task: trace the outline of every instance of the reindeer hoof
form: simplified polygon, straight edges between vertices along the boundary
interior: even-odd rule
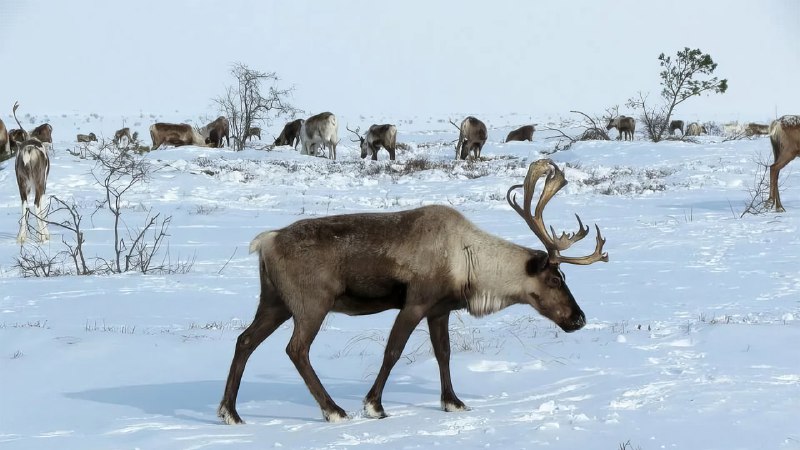
[[[472,409],[466,405],[461,401],[457,399],[453,401],[441,401],[441,407],[443,411],[449,412],[468,411]]]
[[[229,425],[243,424],[245,423],[234,409],[229,410],[226,406],[220,405],[217,412],[218,416],[222,419],[223,422]]]
[[[364,410],[365,416],[370,418],[381,419],[388,417],[383,408],[382,405],[369,402],[364,402]]]
[[[335,407],[338,409],[331,411],[322,410],[323,417],[327,422],[336,423],[345,421],[349,419],[346,413],[341,408]]]

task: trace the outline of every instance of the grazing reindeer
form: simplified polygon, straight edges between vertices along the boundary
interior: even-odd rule
[[[313,116],[302,122],[300,130],[301,154],[305,154],[317,156],[318,151],[325,147],[330,147],[330,159],[336,160],[336,147],[339,141],[338,136],[338,125],[336,117],[333,113],[328,112],[324,112]]]
[[[45,123],[37,127],[30,133],[30,137],[38,140],[43,143],[47,143],[52,145],[52,133],[53,127],[49,124]]]
[[[12,152],[16,153],[20,144],[28,139],[28,133],[19,127],[18,129],[13,129],[9,130],[8,135],[9,135],[10,147]]]
[[[49,232],[43,219],[41,200],[46,190],[46,184],[50,166],[48,154],[42,142],[32,137],[18,144],[18,152],[16,157],[15,166],[16,177],[21,200],[22,214],[17,242],[23,244],[27,237],[27,223],[29,212],[28,204],[29,194],[33,194],[37,220],[39,237],[42,242],[49,240]],[[16,117],[15,113],[19,105],[16,101],[13,107],[13,115],[18,124],[25,134],[24,130]]]
[[[692,122],[694,123],[689,124],[686,130],[686,135],[689,136],[698,136],[702,134],[702,133],[706,133],[705,127],[696,122]]]
[[[1,118],[0,120],[0,155],[8,155],[11,153],[10,138],[8,130],[5,125]]]
[[[116,131],[114,135],[113,142],[114,144],[119,145],[123,137],[127,139],[127,144],[133,141],[130,131],[130,127],[125,127]]]
[[[260,139],[261,141],[261,131],[260,127],[249,127],[245,133],[243,138],[243,142],[246,142],[249,138],[251,141],[253,137],[257,137],[259,141]]]
[[[669,135],[673,135],[676,130],[680,130],[683,137],[685,134],[684,121],[682,120],[672,120],[669,125]]]
[[[508,133],[507,137],[505,142],[516,141],[532,141],[535,128],[535,124],[533,125],[526,125],[512,131]]]
[[[202,136],[195,128],[188,124],[154,123],[150,128],[151,139],[153,140],[152,150],[158,149],[162,144],[166,144],[176,146],[193,145],[201,147],[211,146],[206,137]]]
[[[769,134],[774,156],[774,162],[770,167],[770,188],[767,203],[768,207],[774,205],[777,212],[783,212],[785,211],[780,200],[778,189],[778,178],[780,170],[796,157],[800,156],[800,115],[785,115],[772,122],[769,128]]]
[[[395,125],[387,124],[380,125],[372,124],[363,138],[361,137],[360,128],[353,130],[346,127],[347,130],[353,133],[357,136],[358,140],[350,140],[353,142],[360,142],[361,158],[363,159],[370,155],[372,160],[377,160],[377,152],[382,147],[386,149],[390,156],[390,160],[395,160],[396,148],[396,138],[397,130]]]
[[[617,128],[619,134],[617,140],[633,140],[633,137],[635,129],[635,121],[632,117],[628,117],[623,115],[615,118],[610,118],[606,128],[608,131],[612,128]]]
[[[92,132],[91,131],[88,135],[84,134],[77,134],[77,142],[86,143],[93,141],[97,141],[97,139],[96,135]]]
[[[749,123],[745,128],[745,136],[755,136],[766,135],[770,134],[770,125],[754,123]]]
[[[290,122],[286,123],[280,134],[274,141],[273,145],[276,146],[291,145],[296,149],[301,140],[300,137],[300,131],[305,120],[303,119],[297,119]]]
[[[459,128],[451,119],[449,122],[459,129],[459,137],[456,146],[456,159],[460,159],[465,160],[471,153],[475,159],[479,159],[483,147],[488,137],[487,127],[482,121],[472,116],[468,116],[462,122]]]
[[[201,128],[200,133],[205,139],[205,143],[214,148],[222,148],[222,139],[225,138],[227,146],[230,147],[229,135],[230,131],[229,120],[223,116],[219,116],[218,118]]]
[[[258,346],[289,318],[293,318],[294,326],[286,351],[321,409],[326,421],[338,421],[347,418],[345,411],[336,404],[322,385],[309,360],[309,349],[328,313],[340,312],[352,315],[374,314],[391,309],[400,310],[387,340],[383,362],[376,379],[364,401],[365,415],[375,418],[386,417],[382,403],[382,392],[391,370],[398,360],[410,335],[422,319],[426,319],[441,378],[441,407],[446,411],[466,410],[466,406],[454,393],[450,377],[448,321],[451,310],[466,309],[471,315],[481,317],[515,304],[528,304],[568,333],[585,326],[585,316],[567,287],[560,263],[585,265],[608,260],[598,226],[594,253],[583,257],[561,256],[561,252],[586,236],[589,230],[578,218],[579,230],[575,233],[549,234],[542,217],[543,210],[552,197],[566,184],[563,173],[551,160],[540,160],[531,164],[523,185],[512,185],[507,194],[508,202],[541,241],[547,251],[526,248],[485,233],[454,209],[439,204],[399,212],[352,214],[300,220],[282,229],[259,233],[250,244],[250,251],[259,254],[260,298],[254,320],[238,338],[218,415],[228,424],[243,423],[235,406],[242,376],[249,357]],[[531,205],[537,180],[547,174],[542,192],[534,210]],[[522,186],[524,191],[522,207],[517,203],[514,191]]]

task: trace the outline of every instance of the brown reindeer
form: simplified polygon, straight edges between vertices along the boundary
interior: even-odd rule
[[[222,148],[222,139],[225,138],[227,146],[230,147],[230,142],[229,138],[230,128],[228,119],[223,116],[219,116],[219,117],[201,129],[201,135],[205,137],[205,143],[211,147]]]
[[[669,135],[673,135],[676,130],[680,130],[682,135],[682,136],[686,134],[684,130],[685,130],[684,125],[684,121],[682,120],[672,120],[669,125]]]
[[[770,134],[770,125],[754,123],[748,123],[744,131],[746,136],[757,136],[766,135]]]
[[[119,145],[123,137],[127,139],[126,143],[130,143],[133,141],[131,133],[129,127],[123,127],[115,132],[113,140],[113,144]]]
[[[176,146],[193,145],[203,147],[208,146],[206,140],[195,128],[188,124],[154,123],[150,128],[150,132],[153,143],[152,150],[158,149],[162,144],[166,144]]]
[[[361,136],[359,128],[352,130],[346,127],[347,130],[353,133],[357,136],[358,140],[352,140],[352,142],[360,142],[361,158],[363,159],[370,155],[372,160],[377,160],[377,152],[382,147],[386,149],[389,154],[391,160],[395,160],[396,152],[396,139],[397,129],[395,125],[389,124],[385,124],[381,125],[373,124],[367,131],[364,137]]]
[[[526,125],[512,131],[508,133],[507,137],[505,142],[518,141],[532,141],[535,128],[535,124],[533,125]]]
[[[251,141],[253,137],[257,137],[259,141],[260,139],[261,141],[261,128],[259,127],[249,127],[245,133],[243,138],[243,142],[246,142],[249,138]]]
[[[290,122],[286,123],[280,134],[275,140],[273,144],[275,146],[291,145],[296,149],[301,140],[300,139],[300,131],[305,120],[303,119],[297,119]]]
[[[43,143],[47,143],[52,144],[52,133],[53,127],[49,124],[45,123],[36,127],[33,131],[30,132],[30,137],[38,140]]]
[[[606,128],[608,131],[612,128],[617,128],[619,134],[617,140],[633,140],[633,136],[635,131],[635,121],[632,117],[628,117],[623,115],[615,118],[610,118]]]
[[[21,200],[22,214],[17,240],[21,244],[27,239],[27,224],[29,213],[29,197],[32,193],[34,198],[35,214],[37,219],[39,239],[43,242],[49,240],[49,232],[43,218],[41,200],[46,191],[46,184],[49,173],[50,165],[48,153],[41,141],[34,137],[30,137],[18,144],[18,150],[15,162],[15,172]],[[16,122],[25,135],[27,134],[16,117],[16,111],[19,105],[16,101],[12,111]]]
[[[4,122],[0,118],[0,157],[10,155],[11,151],[10,140],[8,129],[6,127]]]
[[[282,324],[292,317],[294,326],[286,351],[321,409],[324,420],[337,421],[347,418],[345,411],[336,404],[322,385],[309,360],[309,349],[328,313],[337,312],[353,315],[373,314],[392,309],[400,310],[387,340],[382,366],[364,401],[365,415],[376,418],[386,417],[382,403],[382,393],[391,370],[398,360],[411,333],[423,319],[427,320],[434,355],[438,363],[441,382],[441,406],[446,412],[468,409],[453,391],[449,366],[450,348],[448,326],[450,311],[465,309],[473,316],[481,317],[515,304],[528,304],[568,333],[585,326],[585,316],[570,292],[560,267],[561,263],[585,265],[609,259],[603,251],[604,241],[597,226],[596,248],[592,254],[582,257],[561,256],[561,252],[586,236],[589,230],[580,221],[577,233],[556,235],[548,232],[542,217],[545,206],[566,183],[563,172],[550,160],[540,160],[531,164],[523,185],[512,185],[507,194],[508,202],[541,241],[547,251],[529,249],[488,234],[478,228],[452,207],[434,205],[398,212],[341,215],[301,220],[279,230],[262,232],[250,243],[250,251],[258,253],[261,290],[259,304],[253,321],[238,339],[218,414],[228,424],[243,423],[236,409],[236,399],[247,360],[256,348]],[[536,182],[547,174],[541,195],[534,209],[532,203]],[[518,204],[514,192],[523,187],[523,205]]]
[[[487,127],[482,121],[472,116],[468,116],[462,122],[459,128],[451,119],[450,123],[459,129],[459,137],[456,146],[456,159],[466,160],[472,153],[474,159],[479,159],[482,149],[488,137]]]
[[[87,143],[93,141],[97,141],[97,137],[96,137],[95,133],[91,132],[88,135],[84,134],[77,134],[76,141],[82,143]]]
[[[777,212],[784,212],[785,210],[782,205],[779,194],[778,187],[778,178],[780,170],[796,157],[800,156],[800,115],[785,115],[772,122],[769,128],[769,134],[774,156],[774,162],[770,167],[770,188],[767,203],[768,207],[774,205]]]
[[[336,160],[336,148],[339,141],[338,136],[338,124],[335,114],[328,112],[324,112],[313,116],[302,122],[300,130],[301,154],[317,156],[319,151],[326,147],[330,148],[330,159]]]

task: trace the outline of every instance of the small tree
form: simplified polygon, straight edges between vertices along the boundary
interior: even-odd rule
[[[642,110],[641,118],[645,125],[645,129],[653,141],[660,141],[668,128],[675,107],[694,96],[698,96],[706,92],[721,93],[726,92],[728,86],[727,79],[719,79],[713,75],[717,65],[709,54],[705,54],[699,49],[692,49],[685,47],[683,51],[678,51],[675,59],[662,53],[658,58],[663,69],[660,73],[662,90],[661,95],[662,103],[654,106],[647,103],[647,94],[639,92],[637,96],[628,100],[627,106]],[[698,77],[709,77],[704,79]]]
[[[242,150],[244,146],[244,138],[251,127],[263,123],[270,125],[273,118],[284,116],[293,117],[300,111],[286,101],[292,92],[294,88],[279,88],[275,85],[279,80],[275,72],[261,72],[253,69],[240,62],[232,64],[230,72],[237,82],[233,85],[227,87],[224,95],[213,99],[222,113],[228,118],[230,125],[230,132],[234,140],[234,150]],[[270,84],[266,93],[262,93],[262,86],[265,82]]]

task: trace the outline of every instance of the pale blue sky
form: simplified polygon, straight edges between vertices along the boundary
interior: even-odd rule
[[[432,115],[452,113],[509,113],[567,115],[570,108],[599,113],[607,106],[621,104],[638,90],[658,92],[658,53],[673,53],[687,45],[710,53],[718,64],[718,76],[730,79],[728,94],[689,100],[677,114],[690,117],[771,118],[776,114],[800,113],[800,1],[627,1],[477,1],[439,2],[428,0],[382,1],[186,1],[1,0],[0,56],[5,63],[0,103],[9,110],[17,98],[29,112],[50,113],[71,111],[112,113],[159,112],[205,113],[213,110],[209,98],[222,94],[231,61],[241,61],[257,69],[278,72],[285,86],[295,86],[294,104],[310,113],[325,110],[352,115]]]

